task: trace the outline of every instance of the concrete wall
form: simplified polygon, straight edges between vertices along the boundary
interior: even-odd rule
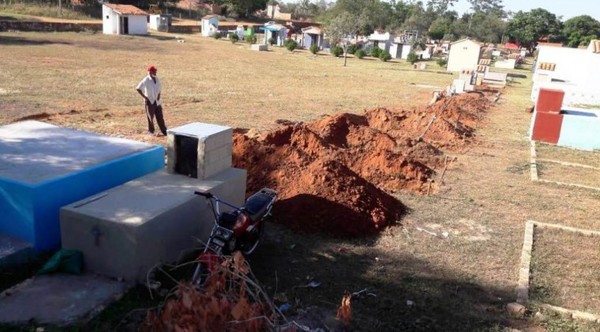
[[[171,24],[171,17],[168,15],[149,15],[149,21],[148,26],[149,24],[150,29],[157,31],[164,31],[168,32]]]
[[[103,6],[102,9],[103,31],[104,34],[119,34],[119,18],[117,14],[110,8],[106,6]]]
[[[496,61],[494,65],[494,66],[498,68],[509,69],[514,69],[516,65],[516,59],[508,59],[506,60]]]
[[[563,107],[573,107],[579,105],[600,105],[600,91],[597,90],[595,85],[580,86],[573,83],[563,82],[551,82],[539,80],[533,84],[531,95],[531,101],[536,103],[540,89],[544,88],[549,89],[558,89],[565,92],[565,96],[563,102]]]
[[[198,25],[190,26],[192,25],[171,25],[168,32],[173,33],[200,33],[202,28]]]
[[[600,54],[594,53],[588,50],[560,47],[540,46],[535,72],[533,76],[533,86],[531,96],[531,100],[535,103],[541,87],[542,88],[562,89],[565,93],[564,106],[568,106],[580,104],[596,105],[600,105],[600,93],[596,87],[600,85]],[[551,63],[556,65],[553,71],[549,70],[544,70],[539,67],[543,63]]]
[[[600,112],[597,110],[565,110],[563,123],[561,129],[560,137],[557,144],[563,146],[572,147],[585,150],[600,150]]]
[[[447,71],[459,71],[476,68],[479,60],[481,46],[469,40],[465,40],[467,41],[458,42],[451,44],[451,47],[449,53],[447,68]]]
[[[569,147],[587,150],[596,150],[600,149],[600,115],[600,110],[569,108],[565,109],[563,99],[565,95],[563,91],[556,89],[549,89],[541,88],[537,99],[534,116],[532,117],[531,132],[531,139],[559,145]]]
[[[0,21],[0,31],[29,31],[58,32],[82,32],[91,31],[93,32],[102,31],[103,27],[101,23],[74,23],[52,22],[38,22],[16,21]]]
[[[61,233],[63,240],[63,248],[80,250],[84,256],[85,270],[116,278],[121,277],[132,281],[145,282],[148,270],[158,263],[175,262],[183,251],[201,247],[199,240],[206,241],[214,220],[205,198],[193,194],[194,191],[210,191],[225,200],[236,205],[243,204],[245,192],[246,174],[244,170],[230,168],[208,179],[202,181],[181,175],[170,174],[165,171],[157,172],[127,183],[104,193],[100,196],[88,198],[61,208]]]
[[[392,43],[390,46],[389,51],[391,57],[394,58],[401,58],[402,54],[402,49],[401,44],[396,43]]]
[[[302,46],[306,48],[310,48],[314,40],[314,44],[316,44],[320,49],[322,46],[323,35],[311,34],[307,33],[303,33],[303,41]]]
[[[546,72],[553,78],[568,81],[576,81],[581,80],[583,72],[586,66],[589,66],[588,59],[589,54],[586,50],[573,48],[545,46],[540,46],[537,60],[536,61],[536,72]],[[554,63],[556,66],[554,71],[545,71],[538,68],[541,63]]]
[[[148,34],[147,16],[143,15],[130,15],[129,18],[129,34],[132,35],[144,35]]]

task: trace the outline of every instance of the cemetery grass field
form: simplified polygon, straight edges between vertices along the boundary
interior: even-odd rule
[[[537,331],[593,331],[600,326],[569,321],[549,313],[542,319],[530,317],[516,318],[506,314],[505,305],[515,300],[525,221],[532,220],[600,231],[599,216],[600,192],[532,182],[530,176],[530,143],[527,136],[531,115],[525,109],[529,107],[530,79],[514,78],[488,113],[476,134],[479,143],[462,152],[453,154],[457,159],[448,170],[439,191],[429,196],[401,193],[396,195],[410,211],[399,223],[376,238],[345,240],[297,235],[275,224],[269,224],[266,240],[250,260],[253,271],[270,295],[284,293],[290,303],[300,308],[317,305],[335,325],[335,314],[345,290],[356,292],[366,288],[376,296],[353,299],[350,331],[502,331],[507,327]],[[166,144],[166,139],[146,136],[142,102],[134,87],[143,76],[148,65],[155,65],[163,85],[163,96],[167,126],[173,127],[192,122],[207,122],[258,131],[277,128],[276,120],[311,121],[323,115],[341,112],[361,113],[365,109],[380,107],[403,109],[427,105],[435,89],[444,89],[455,77],[447,74],[432,61],[427,64],[431,70],[417,71],[404,61],[381,62],[377,59],[349,59],[345,68],[342,60],[323,53],[315,56],[304,50],[290,52],[282,48],[273,48],[268,52],[250,52],[247,44],[203,38],[197,35],[180,35],[186,42],[178,42],[175,35],[154,33],[147,37],[107,36],[101,34],[0,32],[0,125],[24,119],[36,119],[79,129],[155,143]],[[108,310],[81,329],[101,331],[115,328],[133,309],[155,304],[137,289]],[[574,288],[572,303],[585,309],[598,303],[586,302],[588,294],[597,294],[599,285],[589,283],[583,288]],[[555,253],[551,246],[535,247],[532,260]],[[595,163],[598,153],[577,154],[578,162]],[[545,146],[545,154],[557,159],[569,154]],[[297,287],[312,278],[322,283],[317,289]],[[573,275],[582,274],[589,266],[578,264],[569,267]],[[547,298],[536,297],[529,307],[535,311]],[[600,251],[585,252],[591,262],[598,262]],[[448,237],[434,236],[419,229],[440,234],[447,231]],[[530,76],[529,70],[514,70],[519,74]]]

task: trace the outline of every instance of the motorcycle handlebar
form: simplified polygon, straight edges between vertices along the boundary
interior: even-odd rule
[[[203,192],[195,191],[194,194],[202,196],[209,199],[210,198],[211,198],[215,196],[209,192]]]

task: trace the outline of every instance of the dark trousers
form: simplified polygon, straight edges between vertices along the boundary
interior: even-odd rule
[[[162,106],[155,103],[150,105],[147,101],[145,105],[148,127],[148,132],[153,134],[155,130],[154,123],[154,119],[156,116],[156,121],[163,135],[167,136],[167,129],[164,120],[163,115]]]

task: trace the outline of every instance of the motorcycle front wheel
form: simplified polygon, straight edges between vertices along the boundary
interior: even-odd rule
[[[255,251],[259,244],[261,240],[264,226],[264,221],[262,221],[256,229],[250,234],[246,234],[243,239],[239,243],[240,251],[245,255],[251,255]]]

